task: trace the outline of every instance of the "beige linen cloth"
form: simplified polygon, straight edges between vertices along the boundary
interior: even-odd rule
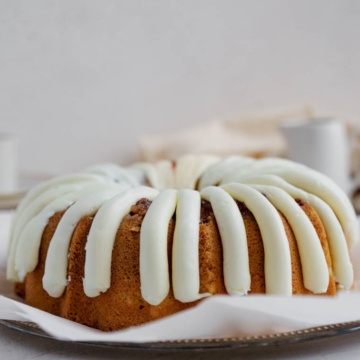
[[[328,114],[321,113],[313,108],[304,106],[296,108],[284,108],[262,111],[249,116],[244,116],[235,121],[230,121],[217,119],[192,127],[179,131],[153,135],[145,135],[140,138],[139,145],[139,160],[151,162],[163,159],[173,160],[184,154],[209,154],[224,157],[234,155],[240,155],[258,158],[273,156],[286,157],[286,143],[279,130],[280,124],[294,122],[305,119],[315,119],[321,117],[329,117]],[[354,119],[342,119],[348,127],[349,141],[351,153],[350,162],[352,176],[358,174],[360,188],[360,120]]]
[[[139,142],[139,155],[140,161],[147,161],[151,162],[163,159],[175,159],[179,156],[187,153],[198,154],[208,154],[221,156],[238,155],[251,156],[257,158],[268,156],[283,156],[285,152],[285,143],[283,138],[278,130],[279,125],[286,122],[312,118],[315,115],[313,110],[308,107],[302,107],[291,109],[283,109],[267,111],[250,116],[245,116],[236,121],[215,120],[180,131],[163,134],[142,136]]]

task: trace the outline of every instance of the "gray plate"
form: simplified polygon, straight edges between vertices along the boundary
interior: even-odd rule
[[[198,350],[215,349],[238,348],[261,347],[288,344],[313,340],[336,336],[349,333],[355,331],[360,330],[360,321],[343,323],[306,329],[297,331],[260,336],[253,336],[237,338],[225,338],[192,340],[194,339],[142,343],[120,342],[95,342],[91,341],[78,343],[95,346],[102,346],[118,348],[124,348],[152,350]],[[43,331],[35,323],[28,322],[4,320],[0,320],[0,324],[22,332],[50,339],[55,339]]]

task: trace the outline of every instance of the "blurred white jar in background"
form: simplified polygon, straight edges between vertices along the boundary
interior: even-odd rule
[[[18,191],[18,170],[17,147],[17,139],[13,135],[2,133],[0,133],[0,194],[12,193]]]
[[[287,141],[287,154],[289,159],[303,164],[320,172],[328,176],[333,180],[348,194],[351,190],[350,174],[349,163],[349,142],[346,131],[345,125],[339,120],[330,118],[325,118],[321,119],[306,120],[295,123],[282,125],[280,129],[284,135]]]

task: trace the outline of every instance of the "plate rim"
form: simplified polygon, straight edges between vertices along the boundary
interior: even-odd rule
[[[0,324],[4,326],[21,332],[40,337],[58,341],[77,343],[90,346],[108,347],[122,349],[168,351],[177,351],[181,350],[188,351],[219,350],[242,348],[253,348],[284,345],[316,340],[343,335],[360,330],[360,320],[335,324],[318,326],[304,329],[267,335],[238,337],[220,338],[169,340],[139,343],[131,342],[118,342],[82,341],[60,340],[53,337],[45,332],[36,324],[31,322],[11,320],[0,320]]]

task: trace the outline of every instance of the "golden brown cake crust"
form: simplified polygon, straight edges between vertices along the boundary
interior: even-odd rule
[[[113,250],[111,272],[111,286],[106,292],[95,298],[89,298],[84,294],[82,281],[84,276],[85,256],[85,246],[93,218],[86,216],[81,219],[72,237],[68,270],[69,282],[65,292],[60,298],[51,298],[42,287],[46,255],[51,239],[64,212],[56,214],[50,219],[43,234],[39,254],[39,263],[35,271],[27,275],[25,285],[25,294],[27,304],[73,321],[106,331],[122,329],[155,320],[194,306],[202,300],[190,303],[181,303],[174,298],[172,286],[166,299],[159,306],[153,306],[144,301],[141,295],[139,265],[140,231],[146,208],[141,207],[140,211],[136,211],[124,217],[117,232]],[[215,219],[211,210],[201,216],[199,239],[200,293],[226,294],[223,276],[223,258],[221,240]],[[247,235],[251,281],[251,289],[250,294],[265,293],[264,252],[260,230],[253,215],[244,204],[237,203],[243,217]],[[299,254],[294,235],[285,217],[280,213],[288,239],[291,253],[293,294],[312,294],[304,288]],[[316,212],[308,203],[298,203],[314,225],[321,242],[329,268],[330,283],[326,295],[336,295],[336,286],[331,269],[331,260],[325,230]],[[171,283],[171,252],[175,222],[174,218],[169,222],[168,237],[168,257]]]

